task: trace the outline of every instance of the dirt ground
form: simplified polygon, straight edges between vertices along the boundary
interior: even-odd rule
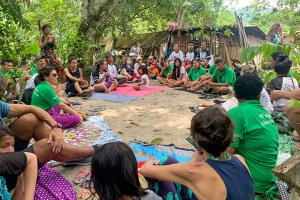
[[[194,148],[185,139],[189,134],[190,121],[195,113],[191,112],[189,108],[191,106],[200,106],[204,103],[213,105],[212,100],[206,100],[198,99],[199,95],[183,91],[178,91],[172,88],[149,95],[127,103],[117,103],[99,100],[95,100],[91,99],[87,100],[82,100],[80,97],[70,98],[70,101],[81,101],[83,105],[75,107],[77,111],[85,113],[92,113],[88,111],[93,107],[100,105],[105,106],[106,110],[99,112],[116,135],[122,138],[125,143],[129,143],[131,140],[135,139],[146,142],[150,142],[155,138],[162,138],[162,144],[170,144],[172,143],[179,147],[188,148]],[[73,184],[73,178],[77,175],[78,170],[87,168],[89,166],[79,166],[70,168],[56,167],[54,169],[61,173],[66,179],[72,183],[78,192],[80,188]],[[228,98],[228,96],[222,96],[220,99]]]

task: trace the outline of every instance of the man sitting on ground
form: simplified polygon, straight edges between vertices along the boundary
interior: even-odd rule
[[[233,91],[233,86],[236,80],[236,77],[234,71],[230,68],[225,65],[223,60],[221,59],[217,59],[215,63],[216,65],[216,69],[213,74],[211,80],[206,81],[204,84],[207,88],[212,88],[215,93],[220,94],[226,94],[232,91]]]
[[[0,75],[3,77],[7,75],[12,79],[10,79],[8,80],[6,88],[6,92],[9,92],[14,86],[15,82],[18,82],[21,77],[22,77],[22,72],[19,70],[15,70],[13,73],[13,60],[9,59],[3,59],[1,62],[1,63]],[[8,100],[11,100],[16,98],[16,96],[18,96],[20,92],[20,86],[19,86],[22,82],[22,80],[20,80],[20,81],[13,90],[12,90]],[[25,74],[24,79],[27,80],[30,78],[30,75],[26,75]]]
[[[279,149],[279,142],[278,144],[279,137],[278,130],[271,115],[260,103],[260,95],[264,84],[258,76],[253,74],[247,74],[238,78],[234,85],[235,96],[238,100],[239,104],[238,106],[229,110],[228,113],[235,123],[234,141],[227,150],[230,154],[238,154],[244,158],[254,181],[255,193],[260,199],[277,199],[279,194],[278,188],[275,182],[277,178],[272,172],[272,170],[276,165],[277,157]]]

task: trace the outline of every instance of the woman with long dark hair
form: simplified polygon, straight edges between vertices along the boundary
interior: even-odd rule
[[[48,63],[52,63],[56,64],[59,68],[60,76],[64,76],[63,69],[64,71],[63,67],[60,62],[57,58],[56,54],[54,53],[54,49],[57,49],[57,45],[55,36],[51,35],[51,29],[50,25],[46,24],[45,24],[39,29],[42,31],[43,35],[38,38],[38,42],[41,50],[41,54],[45,59],[47,64]]]
[[[180,58],[176,58],[174,61],[174,66],[173,71],[170,77],[166,79],[167,82],[169,86],[176,87],[183,85],[183,80],[186,76],[186,71],[184,67],[182,66],[182,62]]]
[[[283,29],[283,24],[279,22],[275,22],[271,27],[268,33],[267,34],[267,38],[266,38],[268,42],[271,42],[276,44],[281,43],[283,43],[283,37],[282,33]]]

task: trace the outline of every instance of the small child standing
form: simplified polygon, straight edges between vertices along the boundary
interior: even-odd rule
[[[140,74],[141,78],[141,82],[132,85],[133,89],[138,90],[147,90],[149,87],[149,79],[147,74],[148,70],[146,66],[144,65],[138,67],[138,73]]]

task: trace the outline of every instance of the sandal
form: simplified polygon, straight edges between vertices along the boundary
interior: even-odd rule
[[[106,110],[105,106],[97,106],[89,110],[91,112],[97,112]]]
[[[80,192],[78,193],[77,198],[80,199],[88,199],[92,194],[90,190],[85,188],[82,188]]]
[[[79,105],[82,105],[82,103],[80,102],[71,102],[69,103],[73,106]]]
[[[219,100],[213,100],[213,103],[222,105],[225,101]],[[300,137],[299,140],[300,142]]]
[[[88,170],[80,170],[78,171],[78,175],[75,177],[73,181],[75,182],[73,183],[79,184],[83,182],[89,177],[90,177],[91,173],[90,169],[86,169]]]

